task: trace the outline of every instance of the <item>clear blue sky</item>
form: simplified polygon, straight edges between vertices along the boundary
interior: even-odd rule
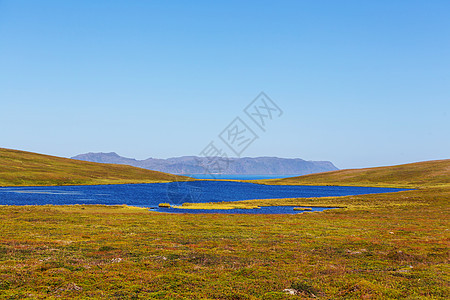
[[[271,123],[266,132],[255,131],[260,137],[245,151],[244,156],[300,157],[309,160],[331,160],[340,168],[376,166],[450,157],[450,1],[312,1],[133,1],[0,1],[0,147],[12,148],[68,157],[85,152],[116,152],[124,156],[139,158],[196,155],[227,126],[260,91],[265,91],[285,112]]]

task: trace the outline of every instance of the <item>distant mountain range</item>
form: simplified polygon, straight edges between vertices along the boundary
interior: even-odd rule
[[[214,168],[214,164],[211,164],[211,158],[204,157],[188,156],[179,157],[164,159],[149,158],[144,160],[139,160],[123,157],[113,152],[109,153],[92,153],[82,154],[72,157],[72,159],[101,163],[122,164],[173,174],[193,174],[216,173],[231,175],[303,175],[338,170],[330,161],[307,161],[299,158],[291,159],[272,157],[260,157],[252,158],[248,157],[242,158],[229,158],[226,162],[219,161],[220,169]]]

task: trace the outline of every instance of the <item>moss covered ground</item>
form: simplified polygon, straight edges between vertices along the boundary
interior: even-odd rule
[[[448,203],[450,191],[447,187],[376,195],[329,198],[326,203],[344,205],[348,198],[348,207],[317,213],[309,212],[293,215],[164,214],[127,206],[9,206],[0,208],[0,299],[84,298],[113,299],[292,299],[296,298],[355,299],[405,298],[412,299],[447,299],[449,295],[449,244]],[[310,200],[288,200],[299,206],[309,205]],[[292,289],[297,295],[288,295],[284,289]]]

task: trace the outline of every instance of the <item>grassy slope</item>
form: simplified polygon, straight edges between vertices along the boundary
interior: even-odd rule
[[[428,161],[394,166],[371,168],[341,170],[280,179],[274,179],[254,181],[253,182],[268,184],[305,185],[337,185],[360,186],[377,186],[400,187],[413,187],[415,188],[423,186],[450,185],[450,159],[446,160]]]
[[[0,186],[53,185],[105,184],[134,183],[161,182],[183,179],[184,177],[160,172],[147,170],[124,165],[106,164],[93,163],[21,151],[0,148]]]

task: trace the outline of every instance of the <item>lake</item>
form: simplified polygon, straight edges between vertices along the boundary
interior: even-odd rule
[[[157,207],[159,203],[181,204],[185,202],[211,202],[232,201],[256,199],[339,196],[369,194],[401,191],[405,189],[365,187],[319,186],[295,186],[273,185],[261,185],[250,183],[223,181],[192,181],[183,182],[140,184],[106,185],[34,187],[0,187],[0,205],[42,205],[49,204],[56,205],[89,204],[119,205],[123,204],[142,207]],[[258,209],[248,210],[214,210],[208,211],[186,210],[157,208],[156,211],[164,212],[203,213],[252,213],[256,214],[273,213],[300,213],[297,211],[293,211],[291,207],[270,207]],[[314,210],[322,210],[325,208],[314,208]]]
[[[207,179],[240,180],[252,180],[271,179],[275,179],[291,177],[299,176],[301,175],[281,175],[265,174],[267,175],[261,174],[256,175],[254,174],[211,174],[205,173],[203,174],[188,174],[187,176],[198,179]],[[186,174],[177,174],[179,175],[186,176]]]

